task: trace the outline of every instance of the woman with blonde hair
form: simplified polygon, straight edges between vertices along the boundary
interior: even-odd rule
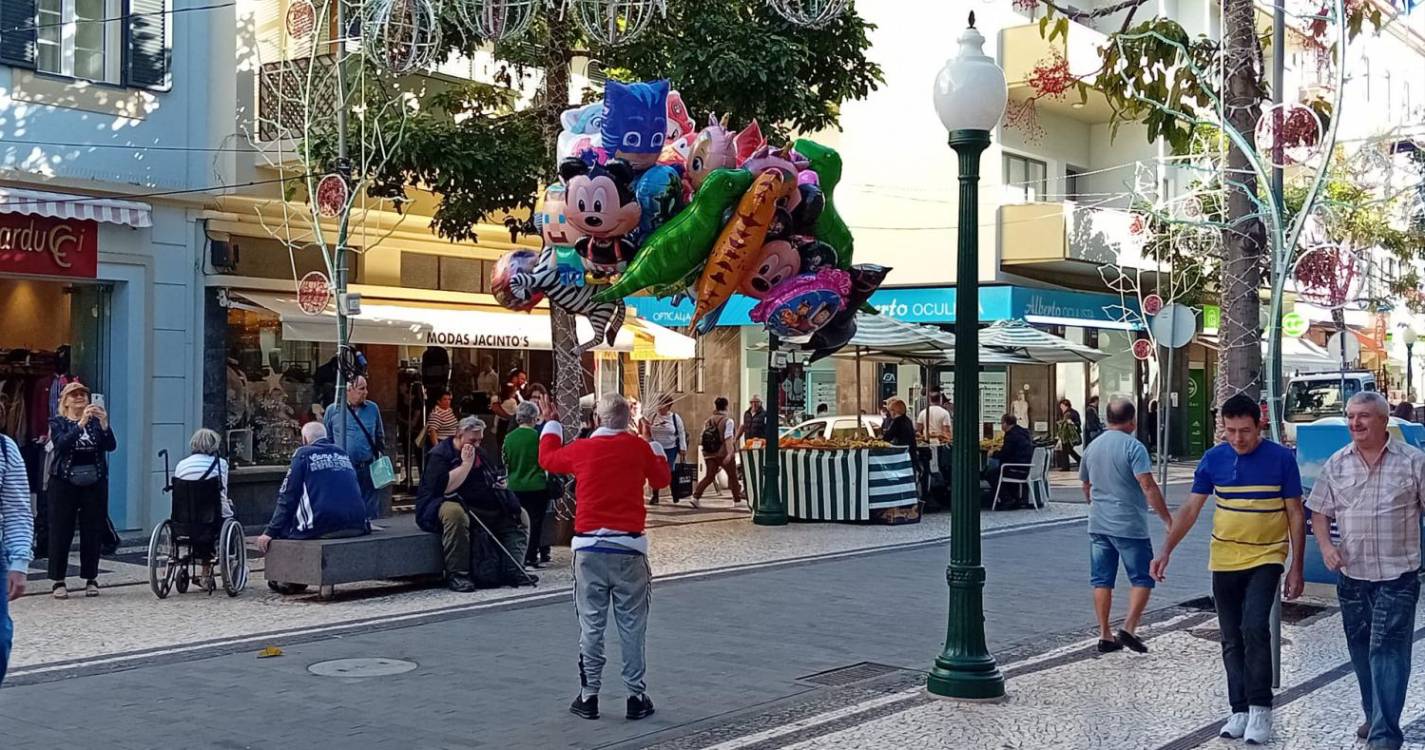
[[[216,544],[224,519],[235,517],[228,493],[229,465],[221,456],[221,437],[212,429],[200,428],[190,437],[189,448],[190,454],[178,462],[174,469],[174,479],[202,482],[214,478],[218,480],[220,489],[220,512],[206,534],[198,534],[193,537],[193,554],[202,561],[201,584],[206,587],[212,577],[212,560],[216,555]]]
[[[85,581],[85,595],[91,597],[100,594],[97,579],[101,545],[108,530],[108,453],[116,450],[117,444],[104,407],[91,403],[89,388],[74,381],[63,388],[58,398],[59,412],[50,420],[50,439],[54,455],[48,489],[49,537],[48,575],[53,583],[52,594],[57,599],[69,598],[65,582],[70,548],[77,525],[80,538],[80,575]]]

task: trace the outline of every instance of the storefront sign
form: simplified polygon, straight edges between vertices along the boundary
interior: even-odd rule
[[[97,274],[98,224],[92,221],[58,219],[18,214],[0,214],[0,272],[94,278]]]
[[[306,315],[319,315],[325,311],[332,298],[330,283],[325,275],[316,271],[308,272],[298,283],[297,302],[299,307]]]
[[[1187,437],[1188,453],[1193,456],[1198,456],[1205,452],[1208,446],[1208,419],[1206,373],[1203,368],[1191,368],[1189,372],[1188,389]]]
[[[1203,327],[1203,333],[1210,335],[1216,335],[1221,325],[1221,310],[1220,306],[1214,305],[1202,305]]]
[[[1285,313],[1282,318],[1282,332],[1285,336],[1293,338],[1299,338],[1309,330],[1310,324],[1306,317],[1296,311]]]
[[[536,348],[531,346],[530,336],[459,331],[431,330],[425,333],[424,343],[428,345],[476,348],[525,349]]]

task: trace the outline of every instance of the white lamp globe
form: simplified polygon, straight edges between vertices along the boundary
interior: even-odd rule
[[[1412,327],[1407,327],[1403,330],[1401,338],[1406,345],[1414,345],[1418,340],[1418,332]]]
[[[974,26],[974,12],[969,17],[969,26],[958,39],[959,51],[956,57],[948,60],[936,79],[934,87],[934,102],[937,113],[944,127],[949,131],[964,130],[990,131],[997,127],[1004,113],[1007,102],[1007,85],[1003,70],[983,50],[985,39]]]

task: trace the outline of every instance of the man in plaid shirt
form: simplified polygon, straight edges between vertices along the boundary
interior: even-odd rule
[[[1313,512],[1312,529],[1327,568],[1339,572],[1338,592],[1349,653],[1360,687],[1366,722],[1358,728],[1357,735],[1366,740],[1368,750],[1400,750],[1404,737],[1399,725],[1409,678],[1416,607],[1420,592],[1421,542],[1421,513],[1425,506],[1425,453],[1394,438],[1388,433],[1388,402],[1379,392],[1361,392],[1349,400],[1345,415],[1353,442],[1328,459],[1306,505]],[[1339,531],[1339,545],[1330,538],[1333,519]]]
[[[0,575],[6,582],[5,596],[0,596],[0,683],[4,679],[13,637],[13,624],[8,613],[8,602],[16,599],[24,593],[28,567],[32,557],[33,535],[33,520],[25,466],[18,447],[8,436],[0,435]]]

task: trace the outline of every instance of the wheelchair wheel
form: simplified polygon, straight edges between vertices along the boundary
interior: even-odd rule
[[[175,587],[180,594],[186,593],[189,587],[190,579],[189,565],[186,563],[180,563],[175,583]]]
[[[229,519],[223,523],[220,536],[220,573],[222,577],[224,589],[229,596],[236,596],[245,588],[248,578],[247,557],[244,530],[241,524],[235,520]]]
[[[153,529],[148,550],[148,568],[151,591],[160,599],[165,598],[169,593],[180,565],[178,561],[178,550],[173,534],[171,521],[165,520]]]

